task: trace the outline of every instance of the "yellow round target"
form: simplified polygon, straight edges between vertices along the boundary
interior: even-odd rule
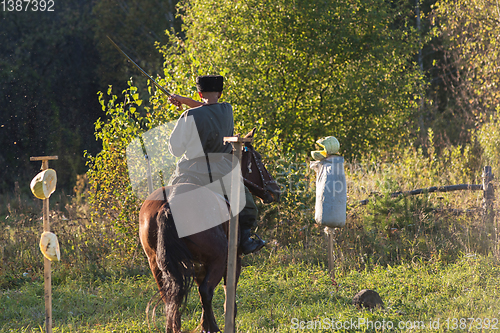
[[[43,233],[40,240],[39,246],[41,251],[46,258],[52,261],[60,261],[60,249],[58,240],[56,235],[50,232],[43,232]]]
[[[57,176],[55,170],[51,169],[46,169],[35,176],[31,182],[30,187],[33,194],[38,198],[43,200],[49,198],[51,194],[55,191],[57,180]]]

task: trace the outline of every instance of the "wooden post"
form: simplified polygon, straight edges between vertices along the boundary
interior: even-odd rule
[[[44,283],[45,305],[45,313],[46,333],[52,333],[52,301],[51,278],[51,261],[44,256]],[[43,199],[43,232],[50,232],[49,209],[49,198]],[[41,161],[42,163],[41,170],[43,171],[49,168],[48,161],[51,160],[57,160],[59,156],[43,156],[39,157],[30,157],[30,161]]]
[[[230,218],[229,227],[228,252],[226,288],[226,302],[225,307],[226,311],[225,318],[225,333],[235,333],[235,316],[236,282],[236,275],[237,257],[239,226],[238,214],[236,214]],[[242,152],[244,142],[252,142],[252,138],[244,138],[238,136],[234,137],[224,137],[224,142],[228,142],[233,143],[233,170],[238,166],[241,160],[241,150]],[[232,184],[229,199],[239,206],[240,198],[241,180],[239,172],[233,172],[231,182]]]
[[[334,233],[330,232],[328,234],[328,267],[331,279],[334,279],[335,277],[334,265],[333,252],[333,234]]]
[[[492,224],[495,215],[494,208],[494,202],[495,198],[494,191],[494,187],[492,181],[494,177],[491,166],[485,166],[483,170],[482,178],[483,186],[483,194],[484,192],[483,201],[483,206],[484,212],[485,222]]]
[[[328,241],[328,271],[331,278],[333,281],[335,278],[335,272],[334,253],[334,249],[335,235],[336,229],[334,228],[329,227],[325,227],[324,231],[327,235]]]

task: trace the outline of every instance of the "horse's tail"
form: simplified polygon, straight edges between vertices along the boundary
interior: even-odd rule
[[[160,293],[166,305],[167,327],[177,327],[180,332],[181,320],[181,307],[186,301],[191,287],[193,283],[194,267],[191,254],[183,240],[179,239],[178,235],[168,203],[157,217],[158,232],[157,237],[157,260],[158,266],[162,273],[163,287]]]

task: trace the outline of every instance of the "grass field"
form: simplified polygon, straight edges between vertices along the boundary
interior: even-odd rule
[[[438,262],[414,262],[402,263],[396,266],[377,267],[364,271],[354,271],[338,274],[334,284],[325,266],[295,259],[297,250],[303,254],[303,249],[289,249],[273,252],[268,249],[246,261],[239,284],[237,298],[238,308],[237,327],[239,332],[299,332],[350,331],[390,331],[413,332],[479,331],[483,328],[500,329],[500,264],[494,258],[475,255],[465,255],[454,263],[446,265]],[[155,294],[155,284],[150,274],[136,276],[114,277],[93,281],[83,279],[69,279],[53,286],[53,308],[54,332],[149,332],[145,311],[148,302]],[[21,287],[0,291],[0,332],[43,332],[44,318],[43,285],[38,281],[24,283]],[[381,296],[385,304],[385,309],[370,311],[357,309],[351,304],[353,295],[365,288],[376,290]],[[183,316],[183,325],[187,330],[196,328],[202,311],[197,295],[193,289]],[[214,305],[219,324],[223,328],[223,289],[219,287],[214,298]],[[162,314],[158,314],[157,326],[162,326]]]
[[[327,268],[327,240],[322,228],[314,223],[314,177],[304,163],[280,167],[274,172],[287,187],[280,205],[259,206],[261,219],[258,232],[269,244],[260,253],[244,257],[244,265],[237,292],[237,332],[454,332],[483,332],[500,330],[500,257],[498,200],[494,203],[495,215],[489,220],[482,213],[482,192],[426,193],[419,196],[392,198],[388,195],[392,191],[465,183],[480,183],[481,168],[470,168],[464,150],[455,149],[438,157],[411,150],[394,163],[371,164],[366,162],[345,166],[348,185],[348,219],[345,227],[337,230],[335,237],[335,279],[331,278]],[[115,230],[111,219],[91,220],[83,184],[73,197],[55,196],[51,200],[51,225],[61,244],[62,261],[52,265],[54,332],[149,332],[145,308],[156,292],[156,286],[147,266],[147,261],[137,240],[126,240]],[[44,332],[43,258],[37,246],[41,230],[40,201],[5,195],[0,197],[7,205],[0,208],[0,332]],[[381,295],[386,308],[372,311],[358,310],[351,304],[353,296],[362,289],[373,289]],[[183,314],[183,328],[189,331],[197,328],[201,313],[197,292],[193,289]],[[219,285],[213,301],[219,326],[224,327],[223,290]],[[164,331],[160,309],[154,324],[158,331]],[[359,206],[359,200],[370,198],[369,205]]]

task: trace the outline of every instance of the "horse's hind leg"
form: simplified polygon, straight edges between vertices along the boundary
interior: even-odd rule
[[[150,255],[148,259],[150,268],[154,278],[158,286],[159,291],[161,298],[166,308],[166,312],[168,312],[167,307],[171,307],[174,305],[168,303],[167,300],[166,291],[164,287],[163,274],[159,268],[156,259],[156,255]],[[175,332],[180,332],[180,326],[181,322],[180,313],[172,319],[167,319],[166,327],[167,332],[171,332],[170,328]],[[159,304],[155,304],[155,306]]]
[[[225,265],[225,259],[223,256],[221,259],[206,265],[206,274],[197,274],[196,281],[199,287],[198,289],[202,304],[202,314],[201,325],[204,332],[221,332],[216,321],[212,306],[212,301],[215,289],[222,279]]]
[[[148,257],[148,259],[149,265],[153,276],[158,286],[159,290],[161,296],[163,301],[165,302],[165,299],[163,286],[162,273],[158,266],[156,259],[156,255],[155,254]]]

